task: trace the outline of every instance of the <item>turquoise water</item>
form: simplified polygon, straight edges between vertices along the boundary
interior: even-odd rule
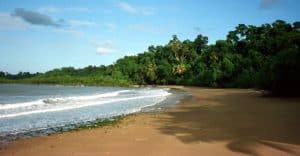
[[[97,119],[105,119],[117,116],[138,112],[144,110],[150,111],[160,109],[169,103],[176,103],[181,99],[173,93],[175,92],[165,88],[133,88],[111,87],[91,87],[69,86],[39,85],[4,84],[0,84],[0,137],[13,136],[30,132],[33,132],[80,123],[95,121]],[[171,100],[173,102],[167,102]]]

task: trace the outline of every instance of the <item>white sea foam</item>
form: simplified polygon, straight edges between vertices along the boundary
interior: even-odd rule
[[[54,103],[63,102],[67,100],[90,100],[99,98],[110,97],[117,96],[121,93],[128,92],[131,90],[119,90],[121,91],[117,91],[106,93],[98,94],[94,95],[82,96],[75,96],[60,98],[51,98],[43,99],[27,102],[20,103],[4,104],[0,104],[0,110],[7,109],[13,109],[23,107],[35,106],[42,105],[46,103]]]
[[[0,110],[3,109],[11,109],[21,107],[26,107],[36,105],[43,104],[43,100],[35,100],[37,101],[33,101],[21,103],[5,104],[0,104]]]
[[[3,118],[8,118],[26,115],[41,113],[53,112],[74,109],[91,106],[101,105],[116,102],[120,102],[140,99],[157,98],[154,102],[134,109],[134,111],[138,111],[144,107],[150,106],[162,101],[170,94],[166,90],[160,89],[156,89],[150,90],[146,89],[144,90],[139,90],[139,92],[133,96],[117,96],[121,94],[119,93],[131,92],[134,90],[121,90],[112,92],[93,95],[72,97],[58,98],[51,98],[38,100],[30,102],[11,104],[7,104],[0,106],[1,109],[6,111],[12,109],[14,111],[6,113],[0,115],[0,119]]]
[[[99,98],[108,97],[112,97],[117,96],[121,93],[130,92],[130,90],[119,90],[121,91],[117,91],[106,93],[93,95],[85,96],[69,97],[65,99],[74,100],[90,100]]]

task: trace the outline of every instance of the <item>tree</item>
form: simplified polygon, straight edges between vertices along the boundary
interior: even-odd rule
[[[176,35],[173,35],[170,41],[165,45],[149,46],[148,50],[135,56],[126,56],[117,60],[114,64],[106,66],[90,66],[80,69],[76,69],[73,67],[65,67],[58,69],[54,69],[42,74],[37,73],[33,74],[26,72],[20,72],[17,74],[12,74],[0,72],[0,77],[5,79],[28,82],[45,83],[62,83],[109,84],[113,85],[120,84],[167,84],[190,85],[217,87],[249,87],[267,90],[276,95],[300,95],[297,90],[300,86],[300,54],[299,50],[300,46],[300,22],[295,22],[291,24],[281,20],[277,20],[270,24],[263,24],[259,26],[240,24],[233,30],[228,32],[226,40],[218,40],[213,44],[208,45],[208,37],[200,34],[192,41],[188,40],[180,41]]]

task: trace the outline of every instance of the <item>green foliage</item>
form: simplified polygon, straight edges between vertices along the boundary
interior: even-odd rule
[[[265,24],[258,26],[239,24],[234,30],[229,32],[225,40],[219,40],[214,44],[208,45],[208,37],[199,34],[193,41],[187,40],[181,41],[175,34],[165,46],[149,46],[148,51],[141,53],[136,56],[126,56],[117,60],[113,65],[105,66],[90,66],[80,69],[76,69],[72,67],[66,67],[49,71],[45,73],[39,73],[31,74],[27,72],[21,72],[15,75],[3,72],[0,72],[0,82],[5,83],[13,82],[32,83],[69,84],[76,85],[80,84],[91,85],[119,85],[142,84],[166,84],[189,85],[216,87],[239,87],[246,88],[253,87],[268,90],[274,94],[279,95],[298,95],[300,94],[297,90],[300,86],[300,40],[299,21],[291,24],[278,20],[271,24]]]

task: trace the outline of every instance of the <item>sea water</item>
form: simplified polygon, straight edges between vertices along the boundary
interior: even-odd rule
[[[144,110],[152,111],[160,109],[166,105],[178,102],[182,96],[176,96],[167,88],[133,88],[111,87],[94,87],[72,86],[46,85],[34,85],[12,84],[0,84],[0,140],[6,140],[8,136],[20,137],[17,135],[44,130],[48,130],[52,128],[59,127],[81,123],[86,123],[100,119],[105,119],[137,112]],[[169,98],[172,102],[167,102]]]

